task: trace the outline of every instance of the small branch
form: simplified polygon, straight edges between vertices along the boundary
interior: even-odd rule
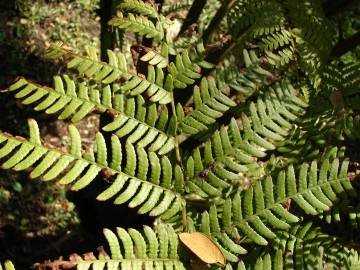
[[[339,57],[344,54],[350,51],[360,45],[360,31],[359,31],[352,36],[346,39],[341,41],[337,44],[334,47],[331,53],[331,57]]]
[[[218,28],[228,9],[232,7],[232,5],[237,1],[231,0],[224,0],[223,4],[221,6],[218,10],[208,26],[203,35],[202,38],[205,44],[208,43],[211,38],[211,37],[213,34]]]
[[[178,35],[179,36],[188,29],[189,26],[197,22],[200,15],[207,1],[208,0],[195,0],[192,5],[187,15],[186,19],[185,19]]]
[[[207,56],[205,60],[216,65],[222,61],[227,55],[236,45],[238,40],[242,38],[248,32],[249,28],[250,27],[247,27],[238,32],[236,39],[232,38],[228,39],[227,41],[222,44],[224,45],[220,47],[213,51],[209,50],[207,50]],[[209,73],[213,70],[208,70]]]

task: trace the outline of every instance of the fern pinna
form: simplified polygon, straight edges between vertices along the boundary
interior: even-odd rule
[[[173,4],[166,0],[162,5],[140,0],[120,0],[117,13],[109,22],[110,26],[132,33],[143,44],[133,44],[123,35],[121,50],[107,50],[108,61],[100,61],[96,49],[90,47],[83,53],[67,48],[61,42],[51,45],[46,54],[51,60],[66,62],[68,73],[54,76],[53,87],[45,86],[21,77],[6,90],[24,104],[63,120],[72,122],[68,127],[70,141],[68,149],[58,149],[42,141],[37,122],[29,118],[29,139],[0,132],[0,155],[3,169],[28,170],[31,178],[40,178],[44,181],[56,180],[76,191],[85,188],[94,181],[103,181],[103,189],[98,191],[97,201],[111,200],[115,204],[126,204],[140,213],[156,217],[153,227],[145,226],[143,230],[118,228],[115,232],[104,228],[109,251],[37,264],[37,268],[121,269],[305,269],[359,269],[358,245],[345,232],[357,235],[359,211],[357,175],[353,156],[348,157],[347,142],[357,142],[360,123],[357,108],[359,72],[357,63],[343,64],[330,57],[333,31],[331,18],[327,18],[320,1],[222,1],[198,1]],[[95,136],[93,146],[84,150],[76,123],[93,113],[107,114],[112,117]],[[173,16],[186,20],[179,35],[174,37],[174,23],[171,14],[184,8],[189,10],[187,17]],[[196,241],[216,249],[223,259],[202,256],[206,250],[199,250]],[[197,240],[180,244],[181,232],[196,233]],[[337,227],[348,225],[352,228],[340,233]],[[187,22],[198,22],[199,28],[192,29]],[[8,261],[4,269],[13,269]],[[215,48],[225,42],[221,50]]]

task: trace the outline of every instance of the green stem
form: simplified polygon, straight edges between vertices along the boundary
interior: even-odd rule
[[[180,152],[179,146],[178,135],[177,137],[175,133],[175,148],[176,160],[177,164],[181,166],[182,169],[183,167]],[[173,115],[176,115],[176,111],[174,97],[173,92],[172,94],[172,98],[171,103],[172,111]]]

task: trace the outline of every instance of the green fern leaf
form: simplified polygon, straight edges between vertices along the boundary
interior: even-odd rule
[[[120,3],[120,8],[124,10],[134,12],[147,16],[154,18],[157,18],[159,15],[155,7],[155,6],[150,3],[136,0],[126,0]]]
[[[16,97],[24,99],[23,103],[27,104],[38,103],[34,110],[44,110],[48,113],[55,113],[54,106],[57,112],[62,111],[59,116],[60,120],[70,118],[73,122],[77,122],[96,109],[112,111],[116,116],[113,121],[103,128],[106,131],[112,131],[120,138],[127,136],[129,142],[139,145],[141,147],[149,147],[151,151],[155,151],[162,155],[171,151],[175,145],[175,138],[173,137],[175,133],[170,123],[176,120],[173,117],[169,119],[168,113],[165,106],[159,116],[157,112],[160,108],[153,104],[146,106],[144,98],[141,96],[127,98],[125,103],[123,94],[111,94],[110,86],[105,87],[102,91],[84,83],[80,83],[77,89],[75,82],[64,76],[68,88],[64,90],[63,81],[60,76],[55,76],[55,89],[40,86],[22,78],[10,86],[9,90],[13,92],[17,91]],[[40,139],[37,131],[30,126],[30,138],[38,143]],[[31,97],[36,96],[40,91],[42,94],[41,99],[31,99]],[[66,99],[67,103],[62,101]],[[79,147],[77,151],[82,150]]]
[[[284,208],[283,204],[290,199],[294,202],[308,214],[316,215],[320,212],[328,210],[337,199],[339,193],[342,197],[344,192],[348,193],[351,197],[355,195],[351,184],[346,174],[348,164],[345,160],[342,164],[342,169],[339,170],[339,160],[334,160],[330,167],[328,161],[324,161],[319,171],[317,170],[316,161],[313,162],[311,168],[306,164],[303,164],[300,169],[298,175],[296,175],[293,167],[290,165],[286,171],[281,171],[278,176],[275,186],[270,176],[258,182],[252,187],[226,200],[225,204],[219,209],[213,205],[210,208],[209,214],[203,213],[201,221],[201,231],[210,235],[219,241],[224,249],[233,254],[243,254],[244,249],[235,244],[237,239],[241,238],[241,234],[245,236],[250,240],[259,245],[268,245],[267,239],[271,241],[276,241],[277,236],[275,230],[285,230],[289,228],[291,223],[295,223],[300,220]],[[316,197],[312,192],[314,191],[318,194],[324,194],[331,200],[329,206],[320,200],[325,196]],[[328,195],[331,190],[335,197],[329,197]],[[318,179],[314,181],[314,176]],[[240,236],[237,230],[240,230]]]
[[[109,247],[110,255],[107,255],[103,250],[97,257],[93,254],[83,259],[81,256],[77,256],[70,261],[62,260],[61,263],[65,265],[70,263],[80,269],[95,269],[99,270],[112,269],[163,269],[186,270],[179,258],[178,251],[178,237],[173,229],[169,226],[161,224],[154,230],[147,226],[141,231],[130,229],[126,230],[122,228],[117,228],[116,233],[108,229],[104,229],[103,231]],[[38,265],[50,267],[56,263],[47,262],[43,264]],[[5,270],[12,270],[12,268],[5,268]]]
[[[130,207],[141,206],[139,211],[155,216],[164,214],[168,219],[178,213],[184,204],[183,199],[179,194],[171,190],[173,185],[172,168],[170,161],[165,156],[160,160],[153,151],[149,153],[152,157],[152,168],[148,171],[143,167],[149,167],[150,159],[139,160],[140,154],[134,150],[133,145],[127,142],[124,150],[117,139],[113,136],[112,159],[109,167],[107,159],[107,147],[101,133],[96,134],[97,156],[96,161],[85,159],[81,151],[81,141],[79,133],[75,127],[70,124],[69,128],[71,141],[69,154],[42,145],[37,144],[38,140],[28,140],[18,137],[13,137],[5,133],[0,133],[0,158],[6,158],[2,166],[5,170],[12,168],[19,170],[31,169],[30,178],[42,176],[45,181],[53,180],[65,171],[59,182],[63,184],[72,184],[72,190],[79,190],[89,185],[103,169],[107,171],[116,179],[111,186],[98,196],[98,200],[107,200],[116,196],[114,204],[129,202]],[[30,119],[31,130],[38,130],[37,123]],[[125,156],[125,162],[121,163],[120,155]],[[159,176],[149,181],[155,173]],[[142,155],[147,156],[146,152],[142,149]],[[119,150],[124,152],[120,154]]]
[[[250,116],[242,112],[241,118],[237,120],[232,119],[230,125],[221,127],[219,131],[214,132],[211,138],[204,143],[201,147],[194,151],[191,157],[197,165],[197,170],[187,177],[192,182],[190,190],[197,193],[194,188],[196,186],[201,189],[210,196],[218,196],[218,191],[240,183],[245,176],[250,177],[254,176],[260,178],[263,173],[263,168],[255,161],[266,156],[266,151],[276,149],[276,144],[285,140],[285,137],[293,126],[292,122],[296,121],[300,115],[304,114],[304,108],[308,105],[300,99],[293,95],[294,89],[286,82],[269,91],[255,103],[251,102],[249,108]],[[213,192],[215,188],[217,192]]]
[[[168,58],[168,53],[169,49],[167,43],[163,43],[161,48],[161,52],[159,54],[158,52],[148,48],[142,48],[145,52],[145,53],[140,59],[141,61],[146,62],[151,65],[156,66],[162,69],[168,66],[169,61]]]
[[[134,15],[130,12],[127,17],[124,17],[122,13],[118,12],[117,16],[111,19],[108,23],[109,25],[117,27],[121,29],[125,29],[145,37],[148,38],[153,38],[158,41],[163,39],[164,35],[161,23],[158,21],[156,25],[145,16],[138,15]]]
[[[209,79],[203,78],[201,82],[200,87],[195,86],[193,95],[195,107],[194,111],[184,118],[180,125],[180,129],[186,133],[192,135],[207,129],[207,125],[213,124],[217,118],[221,117],[229,108],[234,106],[237,104],[235,102],[225,95],[223,91],[218,89],[216,86],[214,79],[208,78]]]
[[[68,68],[78,70],[79,73],[84,75],[87,77],[103,83],[108,84],[119,81],[121,79],[125,79],[126,83],[120,89],[131,95],[137,95],[145,92],[151,101],[166,104],[170,102],[172,97],[170,91],[173,89],[167,83],[170,78],[168,75],[164,83],[164,75],[160,68],[155,70],[149,66],[149,71],[148,78],[146,79],[134,73],[129,72],[124,54],[115,52],[108,50],[109,63],[106,63],[95,60],[91,57],[78,55],[66,49],[60,44],[55,44],[48,49],[47,56],[53,59],[62,58],[65,56],[69,57]]]

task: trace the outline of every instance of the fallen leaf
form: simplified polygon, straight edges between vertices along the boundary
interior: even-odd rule
[[[203,261],[210,264],[219,263],[225,266],[225,258],[223,254],[220,249],[213,240],[205,234],[200,232],[195,232],[191,233],[179,233],[179,237],[182,243],[186,246],[197,256]]]

